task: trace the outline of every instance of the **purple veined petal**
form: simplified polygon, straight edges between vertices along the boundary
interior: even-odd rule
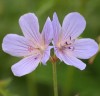
[[[70,37],[73,39],[77,38],[84,30],[86,26],[86,22],[83,16],[76,12],[71,12],[73,13],[68,13],[70,14],[66,15],[63,21],[62,28],[62,33],[63,31],[62,35],[63,35],[62,39],[65,40],[66,40]]]
[[[35,70],[39,64],[39,63],[41,59],[40,57],[36,56],[37,57],[32,56],[28,56],[30,57],[27,57],[23,59],[17,63],[12,66],[11,68],[14,75],[20,77],[24,75],[28,74]]]
[[[50,56],[50,52],[51,48],[52,48],[54,47],[50,46],[44,51],[43,57],[41,61],[41,62],[45,65],[48,60],[49,60]]]
[[[27,39],[25,37],[14,34],[9,34],[5,36],[3,40],[2,47],[3,51],[13,56],[16,56],[20,57],[25,56],[29,54],[28,47],[29,47],[28,43],[29,43]]]
[[[54,50],[56,55],[60,60],[61,62],[62,60],[62,54],[57,47],[54,46]]]
[[[84,70],[86,66],[87,65],[80,60],[73,56],[68,55],[66,54],[62,54],[62,59],[64,62],[65,63],[68,65],[74,66],[75,67],[81,70]]]
[[[53,37],[53,32],[52,23],[49,17],[48,17],[45,24],[43,29],[42,32],[42,36],[45,44],[48,45],[49,45],[49,44],[51,41]]]
[[[61,31],[61,25],[60,24],[56,13],[54,13],[53,16],[52,24],[53,26],[53,39],[55,44],[58,42]]]
[[[29,39],[33,40],[37,43],[40,43],[41,41],[41,37],[39,31],[39,25],[38,20],[35,14],[33,13],[28,13],[20,17],[19,22],[20,26],[25,37]]]
[[[85,39],[79,39],[75,41],[73,55],[74,53],[74,56],[78,57],[76,58],[87,59],[91,57],[97,53],[98,49],[98,44],[92,39],[87,38]]]

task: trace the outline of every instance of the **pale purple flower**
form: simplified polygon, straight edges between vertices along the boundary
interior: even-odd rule
[[[71,13],[66,16],[65,17],[62,24],[62,28],[60,24],[57,16],[56,13],[54,13],[53,18],[52,24],[53,26],[53,31],[54,29],[53,34],[54,34],[53,39],[54,41],[53,42],[55,53],[58,58],[65,63],[69,65],[74,66],[80,69],[81,70],[85,69],[86,65],[85,63],[84,63],[80,60],[77,58],[83,59],[87,59],[94,55],[98,50],[98,46],[96,42],[92,39],[88,38],[83,39],[79,39],[77,38],[84,30],[86,26],[86,22],[83,16],[82,17],[79,13],[75,12],[73,12]]]
[[[36,69],[40,62],[42,62],[44,64],[46,63],[50,56],[50,49],[53,47],[49,46],[49,45],[52,39],[53,28],[52,27],[52,23],[49,17],[47,19],[41,34],[40,35],[39,29],[39,25],[38,20],[35,14],[33,13],[29,13],[27,14],[26,14],[20,17],[19,22],[21,29],[24,35],[25,36],[21,36],[14,34],[8,34],[8,35],[4,37],[2,47],[4,51],[5,52],[13,56],[22,57],[23,57],[23,59],[17,63],[15,64],[11,67],[12,71],[13,72],[15,76],[22,76],[27,74],[31,72]]]

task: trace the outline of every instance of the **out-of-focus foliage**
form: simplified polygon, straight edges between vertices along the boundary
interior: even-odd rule
[[[27,75],[19,78],[12,75],[11,68],[12,65],[20,60],[20,58],[10,56],[2,51],[2,40],[5,35],[11,33],[18,34],[22,35],[18,22],[20,16],[28,12],[33,12],[38,16],[41,28],[40,27],[40,31],[41,31],[47,17],[50,16],[51,20],[54,12],[57,12],[59,18],[61,23],[62,23],[64,16],[70,12],[76,11],[81,13],[85,18],[87,22],[87,26],[84,32],[81,36],[84,37],[88,38],[92,38],[96,40],[100,43],[97,38],[100,34],[100,0],[0,0],[0,96],[53,96],[52,66],[52,65],[49,61],[46,66],[40,65],[38,67],[35,71],[30,74]],[[58,86],[59,92],[59,96],[100,96],[100,53],[99,53],[95,56],[96,57],[89,60],[84,60],[84,61],[87,65],[86,69],[83,71],[81,71],[75,68],[68,66],[62,62],[58,62],[57,66]],[[91,65],[91,61],[92,59],[92,63]]]

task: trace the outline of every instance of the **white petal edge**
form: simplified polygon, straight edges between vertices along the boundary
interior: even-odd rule
[[[5,36],[3,40],[2,47],[3,51],[13,56],[21,57],[19,56],[23,57],[21,56],[26,56],[29,52],[28,51],[28,47],[29,43],[27,39],[22,36],[21,36],[14,34],[9,34]]]
[[[99,48],[97,43],[92,39],[88,38],[83,38],[85,39],[79,39],[75,41],[73,54],[74,54],[75,57],[83,59],[88,59],[97,53],[97,52]]]
[[[40,43],[41,41],[41,37],[39,31],[39,26],[38,19],[34,13],[26,13],[28,14],[24,14],[24,15],[20,17],[19,22],[20,26],[25,37],[32,40],[37,43]]]
[[[23,59],[17,63],[12,66],[11,69],[14,75],[20,77],[30,73],[36,69],[41,59],[41,58],[37,56],[38,57],[30,56],[28,57],[27,57]]]
[[[58,19],[58,17],[56,13],[56,11],[53,15],[52,25],[53,27],[53,36],[54,44],[56,44],[58,42],[61,31],[61,27],[60,23]]]
[[[73,39],[77,38],[84,30],[86,26],[86,22],[84,18],[81,14],[76,12],[71,12],[73,13],[70,13],[67,15],[65,17],[62,24],[62,30],[63,34],[62,32],[63,36],[62,38],[64,39],[62,40],[66,40],[70,37]]]
[[[42,32],[42,36],[44,41],[46,45],[50,45],[49,44],[51,41],[53,37],[53,30],[52,23],[49,17],[48,17],[44,25]]]

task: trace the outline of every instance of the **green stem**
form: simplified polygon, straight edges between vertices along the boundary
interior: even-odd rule
[[[58,92],[57,85],[57,78],[56,67],[56,63],[54,63],[52,64],[53,68],[53,78],[54,90],[54,96],[58,96]]]

